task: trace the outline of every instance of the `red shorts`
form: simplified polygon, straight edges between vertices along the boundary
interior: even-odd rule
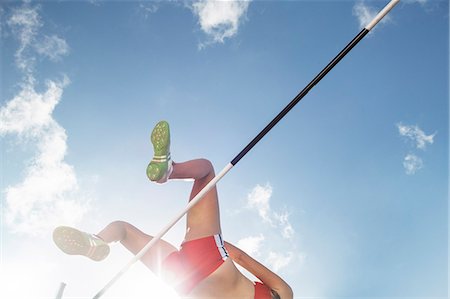
[[[259,282],[255,282],[255,294],[254,299],[271,299],[272,297],[271,290],[265,285]]]
[[[211,236],[182,243],[180,250],[172,253],[163,261],[163,269],[169,284],[173,286],[180,295],[187,295],[204,279],[216,270],[220,266],[221,266],[228,257],[221,234]]]

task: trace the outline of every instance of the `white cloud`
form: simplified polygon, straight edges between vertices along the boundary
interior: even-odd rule
[[[6,23],[19,41],[19,47],[15,54],[16,64],[18,68],[26,74],[28,83],[34,83],[34,79],[33,74],[36,57],[31,51],[35,50],[38,54],[48,58],[52,61],[57,61],[69,52],[69,47],[65,40],[55,35],[47,36],[40,36],[39,32],[42,26],[43,28],[43,23],[39,14],[40,6],[32,6],[28,3],[26,3],[20,7],[12,9],[12,13]]]
[[[152,14],[156,13],[159,9],[159,5],[155,2],[151,1],[153,2],[140,3],[139,7],[141,11],[146,19]]]
[[[34,136],[39,135],[39,133],[53,122],[52,113],[55,107],[58,103],[61,97],[64,85],[65,86],[68,82],[66,78],[62,83],[58,83],[49,81],[47,85],[47,91],[41,94],[36,93],[31,86],[27,86],[24,88],[0,110],[0,117],[1,121],[0,126],[0,134],[14,133],[20,135],[26,134]]]
[[[61,56],[67,55],[69,51],[69,47],[65,40],[55,35],[50,36],[46,36],[37,44],[35,46],[36,51],[41,55],[48,57],[52,61],[57,61],[61,59]]]
[[[67,82],[48,82],[47,91],[41,94],[37,93],[31,88],[22,91],[4,106],[0,110],[0,134],[4,135],[8,133],[21,136],[36,147],[35,157],[25,171],[26,175],[22,182],[13,186],[8,186],[5,190],[5,220],[13,232],[25,233],[34,235],[42,233],[60,223],[74,224],[80,221],[83,215],[88,209],[88,199],[79,198],[77,178],[73,167],[64,161],[67,151],[67,136],[65,130],[53,119],[52,114],[54,108],[61,98],[63,89]]]
[[[285,212],[283,213],[274,213],[274,217],[278,220],[279,225],[282,226],[282,230],[281,232],[283,237],[287,239],[288,239],[292,238],[295,232],[295,231],[290,222],[289,221],[289,213]]]
[[[246,13],[250,3],[250,1],[222,0],[200,0],[194,2],[191,7],[192,11],[199,19],[199,23],[202,30],[211,39],[206,43],[223,43],[226,38],[230,38],[237,34],[239,26]]]
[[[378,13],[380,10],[380,8],[375,8],[368,5],[363,1],[358,1],[354,6],[352,11],[354,16],[356,16],[359,22],[361,28],[362,28],[369,24]],[[380,22],[381,23],[379,24],[388,22],[390,19],[390,15],[386,15]]]
[[[19,47],[15,54],[16,65],[20,70],[24,72],[27,77],[26,79],[29,83],[33,83],[34,77],[33,79],[31,73],[33,70],[35,57],[27,55],[26,50],[30,48],[29,46],[34,42],[39,30],[42,25],[41,19],[38,12],[39,10],[39,6],[32,7],[25,3],[22,7],[13,9],[11,17],[7,20],[7,24],[15,35],[19,41]]]
[[[40,36],[39,29],[42,25],[38,7],[26,3],[19,8],[15,8],[7,22],[19,43],[19,47],[15,54],[17,67],[23,72],[24,78],[20,91],[0,109],[0,136],[10,134],[20,138],[35,148],[35,155],[24,171],[25,175],[23,181],[13,186],[7,186],[3,191],[5,195],[5,221],[12,232],[34,235],[46,232],[58,224],[74,224],[80,221],[89,208],[88,200],[79,191],[78,181],[74,168],[64,161],[67,151],[67,135],[64,129],[53,117],[53,112],[56,106],[60,102],[64,89],[70,81],[65,76],[62,81],[48,81],[45,92],[40,93],[35,90],[34,62],[37,55],[45,55],[53,61],[67,53],[68,47],[64,40],[56,36]]]
[[[267,263],[274,272],[276,272],[283,268],[287,266],[292,262],[294,255],[291,251],[285,254],[283,254],[275,252],[270,252],[268,257],[266,261]]]
[[[426,135],[423,130],[416,125],[404,125],[401,123],[396,124],[400,136],[407,138],[407,139],[412,142],[412,146],[416,149],[425,150],[428,144],[433,144],[436,133],[430,135]],[[404,157],[403,164],[406,174],[413,175],[424,166],[423,160],[418,156],[412,153],[409,153]]]
[[[404,169],[405,167],[406,174],[410,175],[414,175],[417,171],[423,167],[423,163],[422,159],[417,156],[413,154],[409,154],[405,156],[403,163]]]
[[[433,144],[436,133],[430,135],[426,135],[417,125],[412,125],[410,126],[399,123],[397,126],[400,135],[408,138],[415,143],[415,146],[419,149],[425,150],[428,142],[428,144]]]
[[[289,220],[290,214],[288,211],[277,211],[272,208],[270,203],[273,192],[272,186],[269,183],[264,186],[258,184],[247,194],[247,207],[255,211],[259,216],[261,222],[269,226],[264,228],[264,233],[254,236],[249,236],[238,241],[236,245],[251,256],[259,257],[262,260],[274,271],[278,271],[283,268],[289,266],[295,259],[302,263],[306,255],[302,252],[299,253],[297,246],[292,242],[295,242],[294,235],[296,233],[292,225]],[[268,235],[271,242],[265,242]]]
[[[259,215],[265,222],[272,223],[272,220],[270,216],[270,206],[269,202],[272,195],[272,188],[268,183],[265,187],[258,185],[254,187],[252,191],[247,195],[248,206],[257,210]]]
[[[270,205],[270,201],[272,194],[273,190],[270,184],[266,184],[266,186],[262,186],[258,184],[252,190],[247,196],[247,204],[248,208],[255,209],[258,213],[263,222],[267,223],[274,227],[280,228],[281,234],[284,238],[288,239],[292,238],[295,233],[295,231],[289,220],[289,213],[283,212],[273,211]]]
[[[259,236],[250,236],[239,240],[236,244],[236,246],[251,256],[258,256],[260,252],[260,248],[262,243],[265,239],[264,235],[262,234],[257,235]]]

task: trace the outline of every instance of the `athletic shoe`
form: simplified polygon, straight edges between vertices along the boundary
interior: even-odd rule
[[[152,181],[159,183],[163,183],[167,181],[173,169],[171,157],[170,152],[170,133],[169,124],[165,121],[161,121],[156,124],[153,130],[151,136],[151,141],[153,145],[154,151],[154,155],[152,160],[149,164],[146,171],[148,178]]]
[[[110,248],[108,244],[98,237],[78,230],[77,229],[65,226],[60,226],[55,229],[53,233],[53,239],[55,243],[61,250],[67,254],[72,255],[82,255],[87,257],[95,261],[100,261],[106,258],[110,252]]]

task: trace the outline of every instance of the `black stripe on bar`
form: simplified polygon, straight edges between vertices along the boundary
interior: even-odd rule
[[[335,66],[347,53],[351,51],[354,46],[370,31],[364,28],[328,65],[292,100],[262,131],[230,162],[233,166],[237,164],[259,141],[282,119],[304,96]]]

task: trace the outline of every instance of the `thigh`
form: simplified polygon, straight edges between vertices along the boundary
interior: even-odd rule
[[[216,187],[213,187],[197,204],[188,211],[187,216],[187,230],[185,238],[186,241],[221,233],[219,205],[218,200],[218,195]],[[209,181],[214,178],[214,172],[212,172],[204,178],[200,180],[195,180],[191,195],[191,199],[200,192]]]
[[[162,261],[171,253],[177,251],[175,247],[169,243],[163,240],[158,240],[145,254],[140,260],[151,270],[155,273],[159,273],[161,266]],[[149,243],[153,238],[153,236],[148,235],[143,232],[132,225],[127,223],[126,228],[126,237],[120,241],[127,249],[135,255],[141,251],[143,247]]]

